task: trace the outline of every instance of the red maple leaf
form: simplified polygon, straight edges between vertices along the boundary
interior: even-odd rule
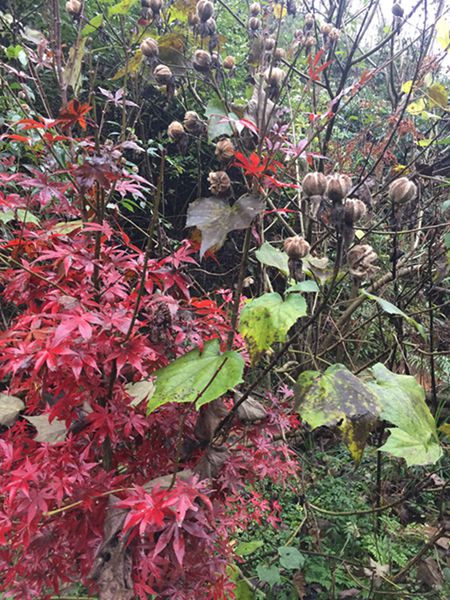
[[[85,130],[87,126],[87,122],[85,118],[86,114],[90,111],[92,107],[85,103],[84,104],[76,99],[72,99],[66,106],[61,108],[60,112],[56,121],[64,129],[69,129],[77,124],[79,124]]]

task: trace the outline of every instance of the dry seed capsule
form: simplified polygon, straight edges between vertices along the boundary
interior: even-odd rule
[[[347,225],[351,225],[358,221],[366,215],[367,209],[364,203],[360,200],[355,198],[351,198],[346,200],[344,206],[344,220]]]
[[[226,162],[230,160],[234,157],[235,149],[233,144],[230,139],[226,138],[218,141],[215,150],[215,154],[219,161]]]
[[[417,193],[417,188],[415,184],[406,177],[402,177],[392,182],[389,187],[389,195],[391,199],[395,202],[399,204],[405,203],[415,198]]]
[[[159,50],[158,43],[153,38],[149,37],[142,41],[140,47],[142,54],[148,58],[156,58],[159,54]]]
[[[205,22],[214,15],[214,7],[212,3],[208,0],[199,0],[196,7],[196,11],[199,18],[201,22]]]
[[[404,10],[399,3],[395,3],[392,7],[392,14],[396,17],[400,17],[400,18],[404,16]]]
[[[180,122],[176,121],[172,121],[174,122],[171,122],[168,128],[168,134],[171,139],[175,141],[179,141],[181,139],[185,136],[185,131],[183,126]]]
[[[80,1],[78,0],[68,0],[66,3],[66,8],[67,12],[73,16],[76,16],[80,14],[82,5]]]
[[[210,192],[217,196],[222,196],[227,195],[231,187],[231,182],[229,177],[227,173],[223,171],[218,171],[216,172],[210,172],[208,178]]]
[[[184,116],[183,125],[186,131],[192,135],[200,135],[204,130],[204,124],[197,113],[194,111],[187,111]]]
[[[173,76],[172,72],[169,67],[163,64],[161,64],[156,66],[153,72],[153,75],[156,81],[160,85],[167,85],[171,83]]]
[[[336,175],[334,176],[330,176],[327,182],[327,186],[326,193],[327,195],[333,203],[342,202],[347,193],[347,189],[346,182],[342,180],[340,175]]]
[[[212,60],[209,52],[201,49],[195,51],[193,58],[193,63],[194,69],[200,72],[204,73],[210,70]]]
[[[256,16],[260,13],[261,9],[261,5],[259,3],[255,2],[256,3],[252,3],[250,7],[250,13],[252,16]]]
[[[251,31],[256,31],[260,28],[261,24],[261,20],[256,17],[251,17],[248,22],[248,26]]]
[[[228,70],[230,70],[234,68],[235,66],[235,60],[233,56],[226,56],[223,62],[223,67]]]
[[[307,197],[316,196],[321,196],[325,193],[327,185],[327,180],[324,174],[319,172],[315,172],[309,173],[303,178],[302,185],[303,192]]]
[[[283,246],[284,250],[290,259],[299,260],[305,257],[309,253],[310,249],[310,245],[303,237],[299,236],[296,236],[285,239]]]

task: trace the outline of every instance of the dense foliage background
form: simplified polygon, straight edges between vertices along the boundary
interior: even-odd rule
[[[450,18],[445,2],[316,1],[130,0],[0,1],[0,229],[0,465],[0,598],[201,599],[447,598],[449,593],[448,464],[450,361],[449,355],[450,145],[448,89]]]

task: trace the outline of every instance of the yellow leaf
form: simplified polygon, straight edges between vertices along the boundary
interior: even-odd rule
[[[445,423],[439,427],[439,431],[440,431],[450,438],[450,423]]]
[[[450,25],[446,18],[442,16],[436,23],[436,39],[443,49],[450,51]]]
[[[287,13],[286,7],[281,4],[275,3],[273,9],[273,11],[275,18],[280,19],[284,17]]]
[[[428,88],[428,94],[433,102],[433,104],[438,106],[442,108],[446,107],[448,103],[448,94],[446,89],[443,85],[439,83],[435,83]]]
[[[407,112],[413,115],[420,115],[424,110],[426,105],[424,100],[425,99],[421,98],[418,100],[408,105],[407,110]]]
[[[412,85],[413,83],[411,79],[403,84],[401,89],[405,94],[409,94],[412,88]]]
[[[81,38],[77,44],[71,47],[66,65],[65,65],[63,73],[63,80],[66,87],[72,88],[74,95],[77,96],[81,83],[81,72],[83,59],[85,50],[86,38]]]
[[[139,69],[141,65],[143,57],[142,53],[140,49],[138,49],[134,56],[128,61],[128,64],[123,67],[119,68],[112,78],[113,81],[122,78],[127,73],[130,75],[135,75]]]

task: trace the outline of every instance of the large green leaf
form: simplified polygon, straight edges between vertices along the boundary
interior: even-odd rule
[[[323,373],[316,371],[306,371],[301,374],[298,380],[296,390],[298,407],[303,420],[307,422],[312,429],[322,426],[338,426],[342,433],[343,438],[356,462],[360,462],[368,436],[377,421],[379,413],[379,408],[377,398],[358,377],[354,375],[343,365],[337,364],[331,366]]]
[[[238,353],[231,351],[221,354],[218,339],[206,343],[202,352],[196,349],[175,360],[167,366],[155,372],[155,390],[148,403],[148,412],[150,413],[158,407],[170,402],[184,403],[195,402],[196,409],[216,399],[241,382],[244,368],[244,360]]]
[[[360,378],[355,376],[342,365],[330,366],[323,374],[316,371],[306,371],[299,376],[296,390],[298,408],[302,417],[313,429],[322,426],[337,426],[341,430],[343,438],[356,461],[360,461],[369,432],[379,419],[384,419],[396,427],[389,428],[390,437],[380,450],[405,459],[408,465],[421,465],[434,463],[443,455],[438,440],[435,421],[426,404],[424,390],[412,376],[394,374],[381,364],[377,364]]]
[[[442,455],[442,450],[439,444],[435,421],[425,401],[425,391],[412,376],[394,374],[381,364],[377,364],[371,370],[371,380],[367,381],[367,386],[379,399],[381,417],[397,427],[389,429],[390,435],[387,441],[380,450],[405,459],[408,465],[422,465],[435,463]]]
[[[289,275],[288,258],[287,254],[278,249],[267,242],[264,242],[261,246],[255,253],[256,258],[264,265],[277,268],[280,272],[287,276]]]
[[[289,294],[285,301],[278,293],[267,293],[247,303],[243,308],[240,315],[239,330],[247,342],[252,360],[256,359],[261,353],[270,348],[276,342],[284,342],[288,331],[300,317],[306,316],[307,308],[305,299],[297,294]]]

